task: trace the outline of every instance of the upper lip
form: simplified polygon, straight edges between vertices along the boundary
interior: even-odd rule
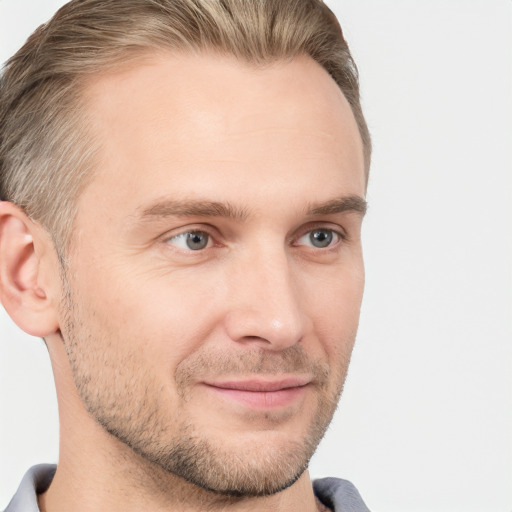
[[[263,392],[270,392],[293,388],[302,387],[310,383],[312,380],[310,376],[291,376],[277,379],[259,378],[252,378],[231,380],[211,381],[205,381],[204,383],[209,386],[224,389],[240,391]]]

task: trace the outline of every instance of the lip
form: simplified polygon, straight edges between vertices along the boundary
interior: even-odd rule
[[[239,380],[212,381],[203,383],[208,390],[229,401],[233,401],[246,407],[257,409],[274,409],[286,407],[293,404],[302,397],[311,382],[311,377],[289,377],[277,379],[272,379],[254,378]]]

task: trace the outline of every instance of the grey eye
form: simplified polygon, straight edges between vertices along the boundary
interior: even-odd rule
[[[194,251],[198,251],[207,248],[210,244],[210,236],[208,233],[200,231],[189,231],[174,236],[169,239],[167,243],[181,249],[189,250]]]
[[[323,248],[328,247],[332,243],[334,238],[333,231],[324,229],[319,229],[309,233],[309,238],[311,243],[314,247]]]
[[[316,229],[312,231],[301,237],[302,244],[308,245],[322,249],[329,246],[338,239],[336,239],[337,234],[330,229]]]
[[[208,244],[209,240],[209,235],[203,232],[190,232],[186,234],[186,244],[189,249],[194,250],[200,250],[206,248]]]
[[[297,243],[299,245],[312,247],[320,249],[329,247],[334,244],[335,244],[341,239],[341,235],[335,231],[331,229],[323,228],[319,228],[313,230],[306,233],[300,237]]]

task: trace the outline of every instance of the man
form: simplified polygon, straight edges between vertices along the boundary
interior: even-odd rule
[[[356,69],[335,17],[319,0],[75,0],[63,7],[49,23],[41,27],[6,65],[0,88],[0,290],[2,305],[24,331],[44,339],[50,354],[57,390],[61,432],[59,466],[39,466],[30,470],[6,511],[150,510],[155,511],[244,510],[302,511],[331,510],[367,511],[356,489],[346,481],[326,479],[311,483],[306,466],[332,418],[343,385],[357,328],[364,278],[360,236],[370,155],[370,139],[360,108]]]

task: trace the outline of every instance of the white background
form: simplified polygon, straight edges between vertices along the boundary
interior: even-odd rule
[[[373,135],[375,150],[369,194],[370,210],[365,223],[367,283],[358,342],[340,410],[311,465],[312,476],[339,476],[353,480],[373,512],[512,512],[512,19],[511,0],[344,0],[329,2],[338,15],[360,68],[364,109]],[[48,358],[42,341],[21,334],[1,310],[0,315],[0,510],[6,505],[28,466],[44,461],[56,461],[58,430],[55,398]],[[13,53],[36,26],[47,19],[62,2],[45,0],[0,0],[0,62]]]

